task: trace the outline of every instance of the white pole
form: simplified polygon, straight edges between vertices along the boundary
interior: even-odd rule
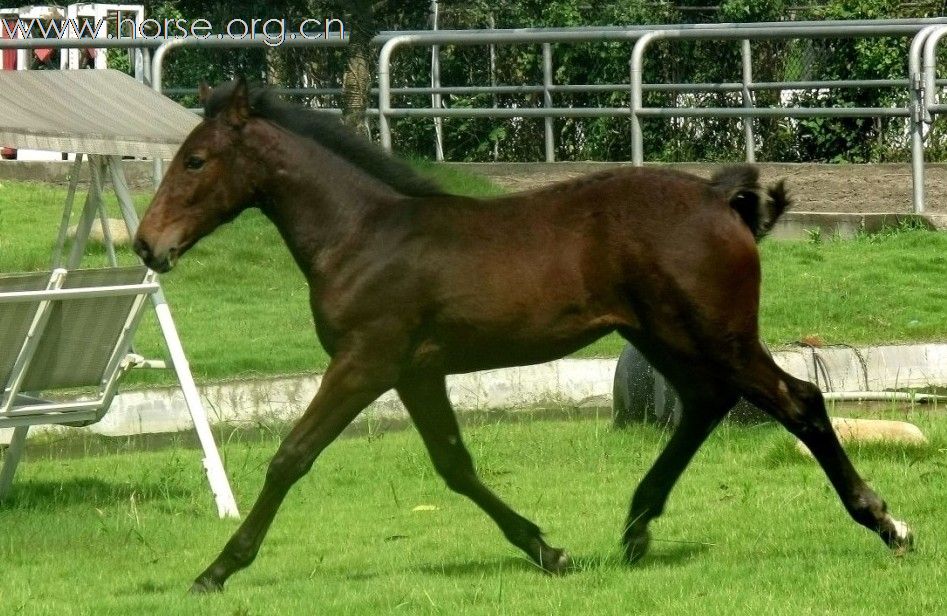
[[[202,448],[205,456],[203,461],[209,483],[212,489],[220,518],[238,518],[239,514],[236,503],[204,410],[168,306],[160,293],[154,293],[152,298],[156,315],[169,352],[170,357]]]

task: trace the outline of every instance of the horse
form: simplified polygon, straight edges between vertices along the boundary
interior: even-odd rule
[[[538,525],[521,515],[479,480],[445,388],[445,375],[548,361],[575,351],[610,332],[617,332],[640,350],[677,390],[683,403],[682,416],[668,442],[634,492],[622,536],[624,560],[636,563],[649,549],[649,523],[662,514],[672,488],[694,454],[741,396],[764,410],[806,445],[820,464],[851,517],[900,554],[912,548],[913,532],[859,476],[832,430],[820,389],[781,370],[761,345],[758,327],[761,268],[757,244],[790,204],[783,181],[762,189],[755,166],[725,167],[709,180],[672,170],[622,167],[528,191],[488,198],[452,195],[326,114],[282,101],[271,90],[240,80],[200,89],[205,115],[178,149],[137,230],[133,249],[152,270],[167,273],[196,242],[249,207],[257,207],[275,225],[308,282],[317,337],[331,358],[316,396],[275,452],[256,502],[217,558],[193,581],[193,592],[220,591],[231,575],[251,564],[290,486],[308,472],[319,455],[365,407],[390,388],[396,390],[446,486],[483,508],[509,541],[547,573],[566,573],[571,562],[565,550],[548,545]]]

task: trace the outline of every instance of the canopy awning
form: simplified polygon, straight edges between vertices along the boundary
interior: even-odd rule
[[[187,135],[201,121],[198,116],[126,74],[110,69],[96,70],[73,70],[0,71],[0,145],[18,148],[109,155],[171,158]]]

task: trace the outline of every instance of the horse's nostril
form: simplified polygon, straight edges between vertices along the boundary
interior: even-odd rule
[[[151,255],[151,251],[149,245],[144,240],[140,238],[136,238],[133,245],[133,249],[138,256],[142,258],[146,262]]]

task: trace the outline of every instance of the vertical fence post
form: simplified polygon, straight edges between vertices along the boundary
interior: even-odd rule
[[[923,128],[927,113],[922,72],[922,50],[929,34],[935,30],[937,26],[927,26],[918,32],[912,40],[909,52],[909,63],[908,80],[910,112],[909,123],[911,139],[912,189],[912,205],[914,213],[921,213],[924,209],[924,159]]]
[[[435,136],[435,156],[437,162],[444,162],[443,132],[443,118],[439,116],[435,116],[434,120]],[[432,68],[431,75],[433,88],[441,88],[440,78],[439,45],[432,45]],[[442,95],[438,92],[432,93],[432,107],[437,110],[441,109],[442,105]]]
[[[378,100],[379,134],[382,147],[389,152],[392,150],[392,141],[389,114],[391,110],[390,75],[390,62],[392,53],[403,37],[395,36],[390,39],[383,45],[379,55],[378,68]]]
[[[553,106],[551,89],[552,83],[552,49],[550,43],[542,43],[543,63],[543,87],[544,105],[547,109]],[[545,156],[546,162],[555,162],[554,120],[552,116],[548,116],[544,118]]]
[[[444,158],[443,139],[443,118],[438,116],[434,116],[435,140],[435,156],[437,162],[443,162]],[[440,88],[441,84],[440,79],[440,60],[439,55],[440,45],[432,45],[431,68],[431,84],[432,88]],[[430,6],[432,25],[432,31],[438,31],[439,6],[438,0],[432,0]],[[442,106],[442,96],[440,92],[434,92],[432,95],[432,108],[438,111]]]
[[[634,166],[643,166],[643,138],[639,113],[643,107],[642,80],[643,54],[648,45],[654,40],[664,36],[664,33],[657,31],[651,31],[638,38],[633,47],[630,62],[630,110],[632,162]]]
[[[924,212],[924,200],[923,189],[924,167],[923,123],[933,123],[933,115],[931,111],[931,106],[937,104],[938,92],[936,81],[936,48],[940,40],[947,35],[947,25],[923,29],[918,36],[923,38],[923,58],[914,68],[919,68],[917,97],[920,105],[920,110],[912,136],[912,157],[915,199],[913,205],[914,212],[919,214]]]
[[[496,77],[496,45],[492,43],[488,46],[489,50],[490,80],[490,84],[491,88],[495,88],[497,84]],[[499,139],[493,140],[493,159],[495,163],[499,158],[499,146],[498,148]],[[490,30],[496,29],[495,19],[492,11],[488,17],[488,26]],[[496,92],[491,92],[491,107],[495,110],[498,106],[498,102]]]
[[[742,39],[741,44],[742,72],[742,97],[743,107],[747,109],[753,109],[754,105],[750,88],[753,80],[752,73],[752,55],[749,39]],[[752,116],[744,116],[743,123],[745,142],[745,154],[747,163],[755,163],[755,145]]]

